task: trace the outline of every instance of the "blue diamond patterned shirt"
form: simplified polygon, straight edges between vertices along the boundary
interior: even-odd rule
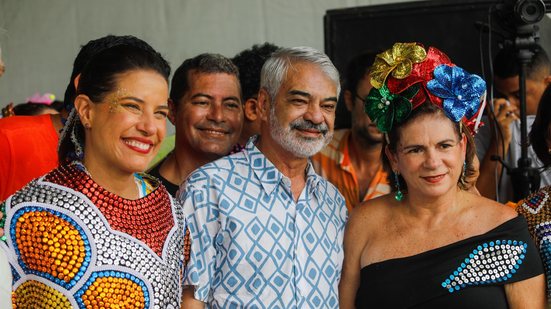
[[[306,173],[306,185],[297,202],[293,200],[289,178],[285,177],[255,146],[256,138],[251,138],[243,151],[223,158],[203,166],[191,174],[181,188],[179,195],[189,222],[191,241],[191,252],[184,285],[195,287],[195,298],[206,303],[208,308],[338,308],[338,283],[340,279],[343,257],[342,245],[347,212],[344,199],[334,186],[315,173],[309,162]]]

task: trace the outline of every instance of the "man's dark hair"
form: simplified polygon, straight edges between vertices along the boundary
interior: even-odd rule
[[[267,42],[261,45],[257,44],[252,46],[252,48],[244,50],[237,54],[232,60],[239,70],[240,82],[242,89],[243,102],[251,98],[255,97],[260,89],[260,76],[262,67],[265,62],[271,55],[275,51],[280,48],[277,46]]]
[[[191,70],[194,73],[224,73],[234,75],[239,78],[238,70],[231,60],[219,54],[204,53],[192,58],[186,59],[178,68],[174,73],[171,84],[170,98],[177,107],[180,100],[190,88],[189,81]]]
[[[346,67],[346,70],[343,75],[344,78],[343,83],[343,89],[351,92],[355,97],[359,82],[366,74],[374,62],[377,52],[367,51],[356,56],[349,61]],[[339,129],[344,128],[351,128],[351,117],[350,112],[346,109],[346,105],[340,103],[337,108],[337,114],[335,122],[335,128]]]
[[[74,83],[75,77],[80,74],[86,65],[92,58],[96,54],[108,48],[119,45],[128,45],[137,47],[150,52],[155,52],[155,50],[148,44],[142,40],[130,35],[122,36],[108,35],[98,39],[92,40],[81,47],[81,49],[75,59],[73,65],[73,69],[64,97],[64,106],[67,111],[72,110],[76,96],[76,91]]]
[[[345,76],[344,85],[344,89],[356,94],[357,87],[359,82],[365,75],[368,71],[374,62],[375,58],[378,53],[370,51],[358,55],[355,57],[348,63]]]
[[[22,103],[14,106],[13,109],[15,115],[18,116],[33,116],[38,115],[44,111],[44,110],[51,109],[55,109],[55,108],[49,105],[38,103],[26,102],[28,103]]]
[[[508,78],[520,75],[520,65],[518,59],[518,52],[513,46],[507,46],[498,51],[493,62],[493,68],[495,76],[502,78]],[[545,75],[548,75],[551,70],[551,63],[545,50],[539,45],[537,45],[535,53],[527,67],[527,79],[537,79],[541,71],[544,70]]]

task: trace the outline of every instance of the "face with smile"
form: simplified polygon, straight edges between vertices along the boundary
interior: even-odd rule
[[[393,170],[399,172],[406,182],[409,194],[417,194],[427,197],[437,198],[455,188],[462,172],[466,149],[466,137],[458,138],[453,122],[440,113],[431,115],[422,115],[400,128],[396,153],[392,153],[387,146],[386,153],[390,160]]]
[[[144,171],[156,154],[165,135],[166,127],[166,118],[168,114],[168,85],[166,80],[158,73],[148,70],[134,70],[117,75],[115,90],[107,94],[101,102],[92,102],[86,95],[79,95],[75,101],[75,105],[85,128],[85,139],[84,162],[87,166],[92,165],[128,173],[140,172]]]
[[[176,128],[177,147],[181,147],[187,151],[193,151],[209,159],[214,159],[228,154],[233,146],[237,143],[243,124],[243,110],[240,100],[240,88],[238,79],[235,75],[224,73],[206,73],[190,71],[189,89],[180,100],[172,109],[175,116],[172,120]]]
[[[356,133],[356,135],[370,144],[375,144],[383,142],[383,135],[365,112],[364,99],[372,88],[370,80],[369,74],[365,74],[363,78],[359,80],[355,94],[348,91],[345,92],[345,97],[347,108],[351,113],[351,130]]]
[[[295,157],[302,158],[310,157],[319,151],[331,140],[333,132],[337,99],[337,88],[335,84],[317,65],[304,62],[299,62],[290,67],[274,100],[271,104],[268,120],[270,130],[269,134],[276,144],[286,152]]]

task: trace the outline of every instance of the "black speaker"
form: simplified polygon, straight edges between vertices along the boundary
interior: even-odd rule
[[[446,53],[454,63],[470,72],[484,76],[487,82],[491,82],[489,61],[498,50],[498,43],[514,38],[514,34],[502,29],[497,22],[498,17],[494,13],[496,5],[502,1],[474,0],[438,0],[401,3],[329,10],[324,17],[325,51],[342,74],[348,62],[355,56],[366,51],[380,51],[388,49],[396,42],[419,42],[426,47],[434,46]],[[541,37],[540,44],[549,52],[551,21],[546,15],[539,24]],[[336,128],[350,127],[349,115],[343,103],[338,106]]]

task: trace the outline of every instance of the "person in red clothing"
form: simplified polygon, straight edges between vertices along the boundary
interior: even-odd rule
[[[53,169],[57,166],[58,158],[57,154],[58,136],[58,131],[62,128],[60,114],[53,115],[47,114],[36,116],[17,116],[0,119],[0,153],[3,157],[0,161],[0,201],[4,200],[10,195],[21,188],[33,179]]]

